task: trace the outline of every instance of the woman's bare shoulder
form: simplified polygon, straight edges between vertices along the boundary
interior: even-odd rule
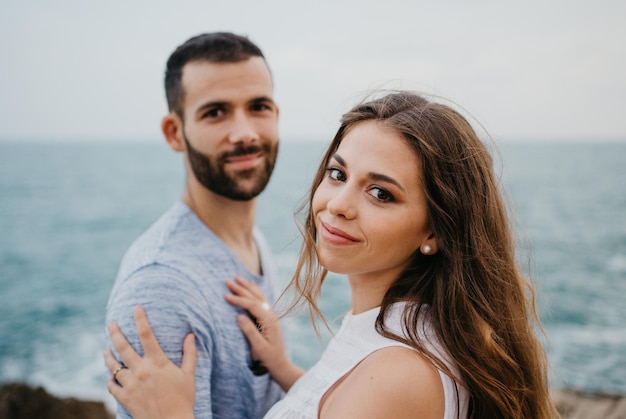
[[[327,418],[351,417],[370,418],[390,417],[399,418],[442,418],[444,413],[444,396],[442,384],[437,370],[429,360],[414,350],[398,346],[383,348],[372,353],[362,361],[332,389],[332,393],[327,395],[320,417]]]

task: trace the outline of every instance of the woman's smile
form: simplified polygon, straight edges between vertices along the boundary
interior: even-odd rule
[[[312,201],[312,209],[316,219],[318,257],[322,265],[333,273],[371,275],[391,283],[404,270],[421,244],[428,239],[430,232],[427,226],[426,201],[421,185],[420,163],[415,152],[401,135],[385,129],[374,121],[366,121],[356,125],[347,133],[336,151],[328,161],[325,176],[317,188]]]
[[[349,245],[354,244],[359,242],[358,239],[353,237],[347,233],[324,222],[320,220],[320,227],[319,229],[321,238],[325,241],[332,245]]]

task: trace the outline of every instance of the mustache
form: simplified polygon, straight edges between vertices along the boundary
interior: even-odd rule
[[[227,159],[231,157],[235,157],[245,155],[258,153],[262,151],[268,151],[269,146],[249,145],[250,146],[237,145],[235,149],[225,152],[220,155],[220,159],[223,160]]]

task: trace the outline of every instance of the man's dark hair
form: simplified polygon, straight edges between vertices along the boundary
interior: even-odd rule
[[[191,38],[177,48],[170,56],[168,60],[165,75],[165,89],[169,110],[176,112],[182,119],[183,115],[183,105],[185,93],[182,84],[182,70],[185,64],[194,61],[203,61],[219,63],[231,63],[243,61],[256,56],[264,58],[262,51],[246,37],[226,32],[218,32],[197,35]]]

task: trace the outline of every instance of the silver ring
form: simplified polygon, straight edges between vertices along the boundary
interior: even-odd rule
[[[115,381],[117,381],[116,376],[120,371],[124,369],[128,369],[128,367],[124,365],[120,365],[113,373],[112,376]]]
[[[268,302],[266,301],[264,301],[265,302],[261,303],[261,306],[260,306],[263,310],[267,311],[270,311],[271,308]]]

